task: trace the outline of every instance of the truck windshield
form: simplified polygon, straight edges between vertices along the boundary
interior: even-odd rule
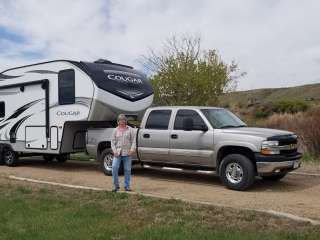
[[[214,129],[215,128],[221,128],[219,129],[226,128],[244,127],[248,126],[246,124],[235,115],[229,111],[225,109],[201,109],[202,112],[206,117]]]

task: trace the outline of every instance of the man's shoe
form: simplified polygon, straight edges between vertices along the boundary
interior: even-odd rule
[[[118,192],[120,188],[114,188],[113,187],[112,192]]]
[[[133,190],[130,188],[125,188],[126,193],[127,192],[131,192]]]

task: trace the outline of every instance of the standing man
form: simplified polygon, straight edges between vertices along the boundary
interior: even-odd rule
[[[111,142],[111,146],[114,156],[112,167],[112,178],[114,187],[112,192],[116,192],[120,189],[118,176],[119,168],[121,161],[123,162],[124,170],[124,185],[125,191],[131,191],[130,187],[131,169],[132,164],[131,155],[135,152],[136,144],[135,135],[134,131],[131,127],[127,125],[127,119],[124,114],[120,114],[117,120],[118,126],[114,130],[112,136]]]

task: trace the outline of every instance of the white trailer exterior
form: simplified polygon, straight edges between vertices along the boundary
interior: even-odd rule
[[[15,158],[20,154],[61,155],[85,150],[86,145],[86,130],[90,128],[111,126],[118,113],[130,114],[140,118],[145,110],[152,104],[153,96],[152,88],[145,75],[130,67],[105,60],[100,60],[93,63],[64,60],[53,61],[41,63],[10,69],[0,73],[0,146],[1,150],[0,159],[4,160],[7,165],[11,165],[6,152]]]

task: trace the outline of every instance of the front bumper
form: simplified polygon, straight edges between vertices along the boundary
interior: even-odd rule
[[[277,174],[294,170],[300,167],[301,163],[302,154],[301,153],[297,153],[293,155],[270,155],[272,156],[263,155],[259,153],[258,152],[255,156],[256,160],[257,172],[259,176]]]

